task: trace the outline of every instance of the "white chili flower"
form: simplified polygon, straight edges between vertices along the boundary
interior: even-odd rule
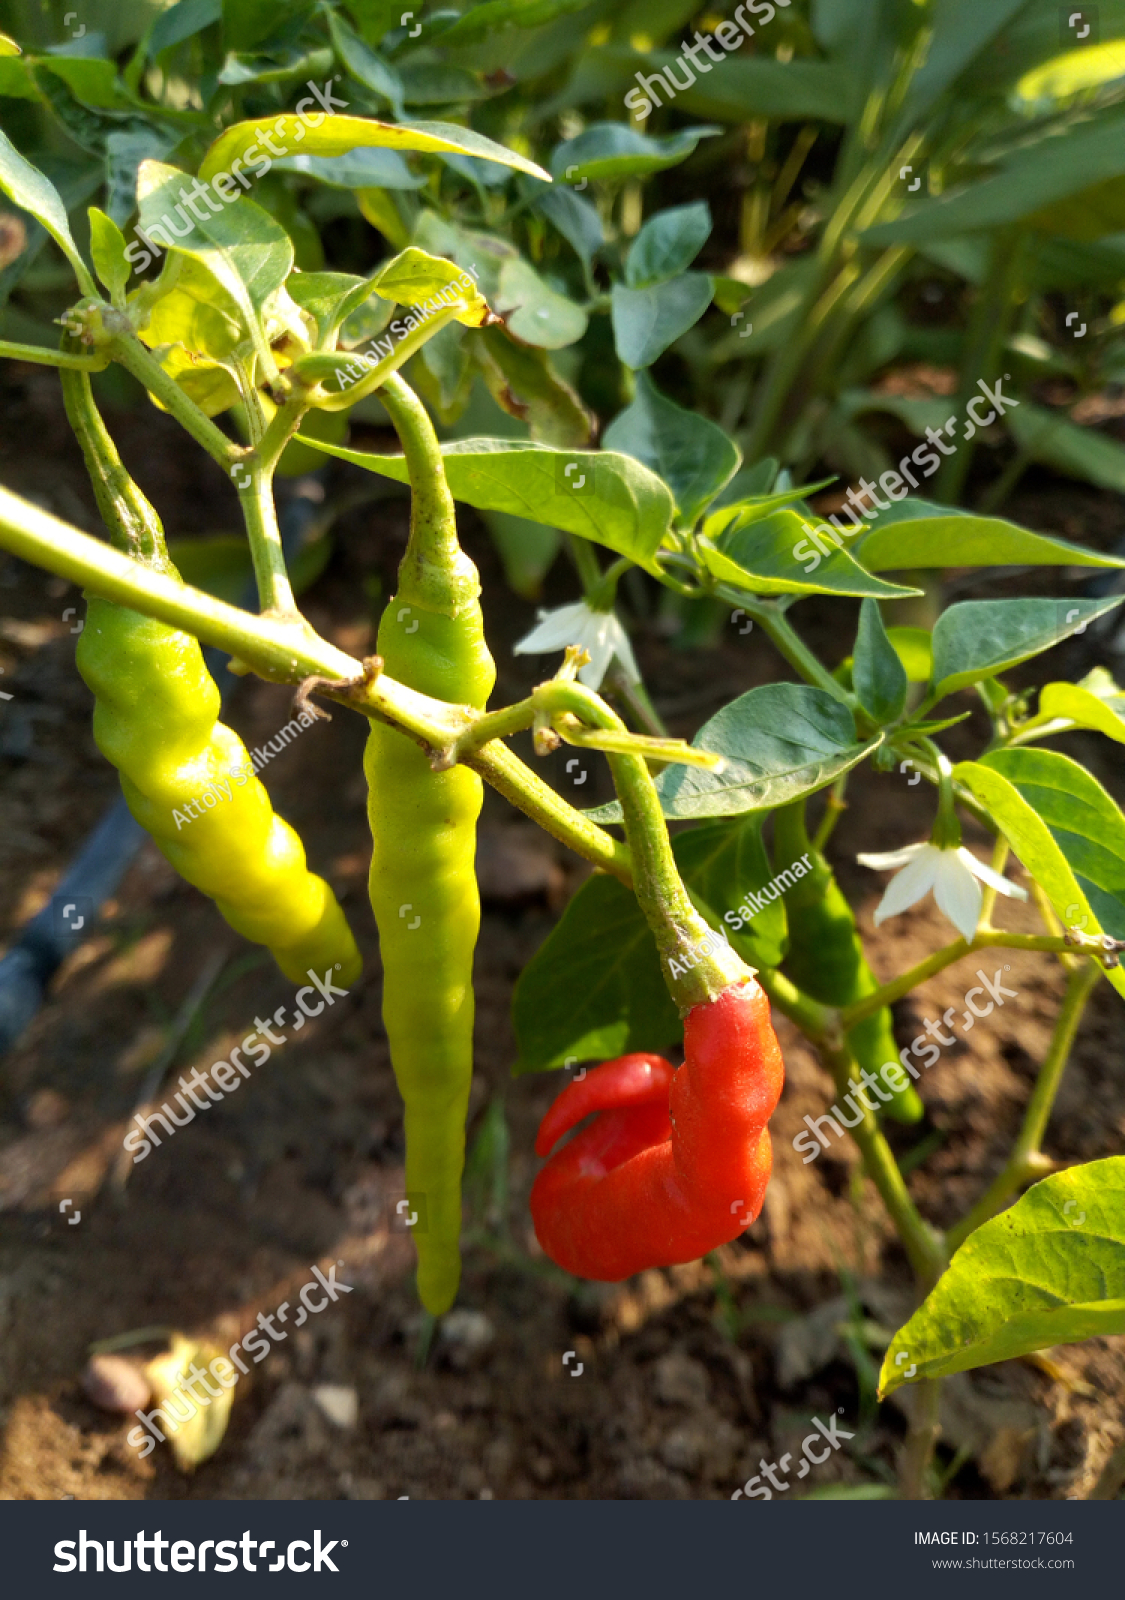
[[[515,654],[541,654],[563,650],[572,645],[584,647],[591,658],[581,669],[578,675],[581,682],[596,691],[615,656],[631,682],[640,682],[640,675],[627,634],[613,612],[593,611],[583,600],[551,611],[540,610],[536,627],[512,648]]]
[[[897,851],[861,854],[857,858],[860,863],[876,870],[899,869],[888,885],[874,916],[876,926],[921,900],[932,888],[938,908],[950,919],[967,942],[972,942],[980,919],[982,897],[981,880],[1007,896],[1024,900],[1028,897],[1025,889],[1009,881],[981,862],[964,846],[943,848],[931,842],[913,844]]]

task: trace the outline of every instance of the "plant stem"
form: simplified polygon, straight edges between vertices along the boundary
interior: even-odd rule
[[[106,354],[88,355],[60,351],[54,348],[0,340],[0,357],[65,369],[91,372],[104,370],[109,363]]]
[[[1049,1047],[1039,1072],[1018,1136],[1005,1165],[984,1195],[961,1222],[947,1235],[950,1251],[954,1251],[981,1225],[999,1212],[1013,1193],[1027,1182],[1043,1175],[1055,1165],[1042,1155],[1040,1147],[1083,1012],[1089,996],[1101,975],[1101,968],[1093,960],[1086,960],[1068,975],[1067,986]]]
[[[381,389],[419,348],[456,317],[463,307],[455,305],[436,313],[405,335],[388,355],[375,362],[357,354],[318,352],[301,357],[294,365],[293,374],[298,383],[308,383],[334,377],[341,371],[341,363],[357,361],[367,369],[363,377],[339,392],[322,392],[317,408],[331,411],[348,410],[361,399]]]
[[[822,1043],[819,1048],[822,1058],[834,1077],[838,1098],[853,1094],[852,1107],[862,1112],[861,1121],[850,1132],[862,1154],[866,1173],[874,1183],[902,1241],[914,1272],[923,1292],[927,1292],[944,1269],[947,1259],[940,1235],[922,1218],[909,1194],[905,1182],[875,1116],[860,1093],[855,1092],[857,1066],[854,1055],[845,1043],[834,1045]]]
[[[110,356],[125,367],[176,419],[187,432],[221,465],[229,469],[247,453],[236,444],[192,401],[132,332],[118,333],[107,346]]]
[[[844,1009],[841,1021],[846,1030],[850,1030],[885,1005],[891,1004],[946,967],[966,955],[986,949],[1003,948],[1073,953],[1073,945],[1067,943],[1064,937],[1019,934],[1003,930],[981,930],[970,944],[961,938],[931,955],[899,977],[880,987],[872,994]]]
[[[899,1498],[906,1500],[922,1500],[930,1498],[927,1492],[926,1476],[939,1431],[940,1379],[923,1379],[913,1386],[913,1404],[907,1436],[902,1447],[899,1463]]]
[[[185,630],[240,659],[266,680],[295,684],[311,676],[357,684],[353,690],[334,693],[343,704],[396,726],[433,751],[444,748],[473,723],[473,711],[421,695],[383,674],[365,682],[361,663],[321,638],[303,623],[248,613],[167,576],[152,571],[0,487],[0,548],[104,597]],[[628,882],[631,870],[629,849],[569,805],[501,743],[495,741],[469,758],[468,763],[513,803],[578,854]]]
[[[298,619],[299,615],[287,570],[272,489],[272,472],[265,469],[256,453],[244,468],[250,480],[246,487],[239,489],[239,499],[249,539],[262,614],[283,619]]]
[[[743,608],[748,616],[759,624],[783,657],[805,682],[824,690],[850,709],[858,705],[857,697],[848,693],[799,637],[781,610],[774,603],[762,600],[726,585],[719,585],[716,591],[720,598],[732,600]]]

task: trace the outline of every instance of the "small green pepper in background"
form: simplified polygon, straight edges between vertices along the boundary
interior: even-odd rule
[[[784,892],[790,943],[783,969],[799,988],[822,1004],[844,1007],[875,993],[879,985],[866,960],[855,917],[824,856],[810,845],[805,829],[803,801],[779,808],[774,817],[776,854],[783,865],[808,853],[812,870]],[[859,1067],[877,1075],[884,1063],[900,1061],[890,1007],[884,1007],[849,1031],[846,1039]],[[923,1117],[925,1108],[913,1085],[909,1083],[886,1104],[885,1114],[902,1123],[915,1123]]]
[[[126,608],[92,596],[76,655],[79,672],[95,695],[94,734],[100,751],[118,768],[129,809],[178,872],[215,901],[226,920],[246,938],[269,947],[283,973],[294,982],[335,967],[345,989],[359,977],[362,961],[342,910],[325,880],[308,871],[300,838],[274,811],[240,738],[217,719],[221,698],[194,637]],[[86,373],[64,372],[62,378],[68,415],[81,444],[101,512],[115,546],[159,572],[178,577],[167,556],[159,517],[126,471],[96,409]]]
[[[379,932],[384,975],[383,1015],[397,1082],[405,1105],[407,1194],[416,1215],[413,1231],[418,1255],[417,1287],[424,1308],[438,1316],[450,1308],[459,1285],[465,1128],[473,1062],[473,958],[481,918],[475,867],[476,825],[483,799],[482,780],[465,765],[435,773],[426,754],[405,733],[373,721],[365,758],[373,848],[369,890]],[[458,546],[454,510],[433,428],[418,398],[396,374],[378,391],[402,440],[412,486],[410,535],[396,593],[383,613],[376,646],[388,675],[429,696],[483,709],[495,681],[495,669],[485,642],[476,568]]]

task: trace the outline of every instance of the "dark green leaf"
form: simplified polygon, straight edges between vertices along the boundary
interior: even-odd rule
[[[1026,402],[1007,418],[1008,425],[1020,449],[1031,460],[1065,474],[1119,494],[1125,493],[1125,447],[1115,440],[1090,428],[1079,426],[1063,414]]]
[[[567,14],[584,9],[590,0],[481,0],[477,4],[465,10],[461,17],[442,32],[442,45],[460,47],[489,38],[502,28],[515,27],[526,29],[537,28]]]
[[[757,911],[747,897],[762,890],[774,877],[761,835],[766,814],[757,812],[732,820],[716,821],[678,833],[673,840],[674,853],[683,878],[694,898],[713,914],[733,948],[751,967],[777,967],[785,954],[787,931],[785,904],[780,895]]]
[[[755,118],[795,121],[817,120],[832,123],[845,123],[854,111],[850,82],[832,65],[811,61],[781,62],[764,56],[729,56],[712,77],[702,79],[677,98],[677,106],[691,114],[739,124]],[[675,57],[663,53],[639,58],[645,78],[651,76],[655,66],[671,62],[678,78],[683,72],[675,68]]]
[[[222,15],[222,0],[179,0],[176,4],[164,11],[157,17],[148,40],[148,55],[152,60],[163,52],[183,42],[219,20]]]
[[[633,893],[612,877],[601,875],[589,878],[568,905],[561,920],[520,975],[513,998],[513,1024],[519,1051],[515,1074],[543,1071],[570,1063],[606,1059],[637,1050],[659,1051],[675,1043],[681,1035],[680,1018],[663,980],[655,943]]]
[[[711,301],[714,283],[708,275],[691,272],[667,282],[637,290],[617,283],[612,287],[612,319],[616,348],[622,361],[634,370],[647,367],[703,316]]]
[[[705,200],[656,213],[641,228],[628,253],[625,264],[626,282],[630,288],[641,289],[671,279],[688,268],[710,236],[712,225],[710,209]]]
[[[664,480],[672,490],[682,522],[690,526],[737,469],[741,459],[739,449],[719,427],[697,413],[682,409],[657,391],[647,371],[638,375],[636,397],[631,405],[614,420],[602,438],[605,448],[633,456]]]
[[[567,182],[579,182],[585,178],[605,181],[644,176],[679,164],[694,151],[700,139],[716,135],[721,130],[710,127],[689,128],[662,138],[650,138],[621,123],[596,123],[576,137],[558,146],[551,159],[551,168],[556,177]]]
[[[65,207],[59,193],[49,179],[22,156],[4,133],[0,129],[0,190],[19,207],[35,218],[57,243],[69,260],[84,294],[96,296],[96,287],[71,235]]]
[[[596,207],[588,200],[565,188],[543,188],[534,201],[534,209],[546,216],[569,243],[587,267],[605,241],[601,220]]]
[[[1022,599],[960,602],[946,609],[933,629],[933,692],[939,699],[964,687],[990,677],[1053,647],[1122,603],[1122,596],[1099,601],[1083,600]]]
[[[875,723],[881,726],[894,721],[904,709],[908,684],[906,671],[888,637],[877,602],[868,598],[862,603],[852,668],[853,686],[862,706]]]
[[[745,693],[710,719],[696,734],[692,744],[724,756],[726,764],[721,773],[680,766],[665,768],[656,782],[665,817],[691,819],[770,809],[811,794],[854,766],[881,743],[882,734],[867,743],[857,742],[853,718],[846,706],[826,691],[796,684],[784,683],[763,686]],[[620,806],[615,803],[586,814],[598,822],[620,821]]]
[[[887,599],[904,598],[921,591],[896,585],[868,573],[843,545],[843,537],[822,523],[813,528],[795,511],[780,509],[763,518],[752,514],[749,522],[739,518],[723,532],[715,546],[702,539],[698,552],[711,575],[724,584],[760,595],[826,593]],[[814,537],[826,528],[827,535],[817,547]]]
[[[367,148],[355,150],[344,156],[320,157],[301,153],[274,161],[274,170],[291,171],[303,174],[329,186],[346,189],[364,189],[371,188],[411,190],[423,187],[426,181],[425,176],[413,174],[402,155],[390,149]]]
[[[1125,1157],[1111,1157],[1052,1175],[1034,1186],[1009,1209],[977,1229],[959,1249],[938,1284],[888,1346],[880,1379],[880,1395],[888,1394],[909,1380],[938,1377],[1017,1357],[1047,1347],[1125,1332]]]
[[[545,349],[526,346],[510,336],[507,329],[493,326],[480,331],[472,342],[472,355],[493,397],[508,413],[526,423],[533,441],[565,449],[582,449],[590,446],[595,420],[572,387],[556,372]]]
[[[355,79],[388,103],[400,121],[405,117],[403,103],[403,84],[397,72],[369,45],[351,29],[337,12],[329,9],[327,16],[331,39],[339,60]]]

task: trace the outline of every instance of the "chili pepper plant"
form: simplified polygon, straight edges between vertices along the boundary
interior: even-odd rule
[[[923,593],[913,576],[952,566],[1113,567],[1122,563],[1007,522],[910,499],[837,539],[775,460],[749,460],[717,425],[663,400],[649,421],[664,448],[644,451],[626,434],[599,450],[476,436],[442,446],[428,410],[400,369],[451,324],[470,342],[505,324],[471,273],[439,252],[410,243],[368,276],[296,268],[294,238],[254,197],[222,184],[267,126],[251,118],[224,129],[194,174],[223,204],[166,227],[190,174],[154,159],[139,167],[140,223],[168,241],[159,275],[132,285],[127,239],[106,211],[90,208],[88,261],[49,179],[0,136],[0,187],[58,243],[78,280],[59,349],[3,343],[0,354],[56,366],[109,538],[99,539],[0,489],[0,547],[85,588],[90,606],[77,665],[96,696],[95,735],[136,815],[174,866],[247,938],[269,947],[287,976],[356,983],[360,957],[341,911],[224,724],[199,644],[229,651],[237,671],[291,686],[310,715],[330,702],[368,720],[372,900],[383,963],[383,1016],[405,1108],[408,1194],[425,1200],[429,1226],[416,1236],[418,1296],[433,1316],[457,1297],[465,1122],[472,1071],[473,961],[480,916],[473,847],[485,782],[596,869],[521,977],[513,1004],[522,1073],[600,1061],[565,1088],[541,1125],[531,1211],[542,1248],[567,1272],[604,1281],[694,1258],[738,1237],[760,1212],[771,1170],[769,1127],[784,1076],[770,1011],[791,1019],[830,1070],[868,1178],[894,1223],[916,1280],[919,1308],[888,1344],[880,1388],[916,1387],[900,1492],[925,1494],[942,1376],[1060,1342],[1125,1330],[1125,1156],[1062,1170],[1044,1146],[1050,1111],[1089,995],[1103,979],[1125,996],[1125,816],[1090,771],[1043,740],[1083,728],[1125,743],[1125,695],[1104,670],[1021,694],[1005,676],[1119,605],[1118,599],[1022,598],[949,604],[929,627],[896,625],[894,607]],[[943,1232],[920,1213],[887,1136],[887,1118],[909,1126],[922,1115],[915,1068],[896,1051],[889,1008],[942,968],[967,960],[986,977],[1008,949],[1034,950],[1066,969],[1065,995],[1014,1146],[965,1217]],[[410,487],[409,545],[371,657],[358,661],[319,635],[297,608],[277,526],[274,476],[305,445]],[[128,475],[94,403],[91,374],[119,363],[229,476],[241,507],[260,598],[256,615],[182,582],[166,552],[158,514]],[[737,696],[685,742],[660,731],[613,603],[630,572],[687,599],[737,608],[776,648],[778,679]],[[456,503],[519,516],[572,537],[596,602],[555,614],[528,648],[560,652],[559,668],[522,701],[497,707],[478,573],[458,542]],[[891,878],[875,920],[893,917],[932,889],[951,926],[948,942],[885,984],[876,979],[827,853],[850,774],[866,761],[884,772],[908,761],[933,789],[932,831],[904,850],[865,858]],[[457,155],[550,181],[531,159],[461,127],[325,115],[313,129],[288,112],[268,126],[315,158],[358,149]],[[565,745],[606,756],[617,799],[595,810],[577,811],[510,747],[510,737],[530,729],[539,756]],[[845,659],[833,668],[811,650],[795,620],[800,600],[833,597],[859,625]],[[398,436],[401,454],[363,453],[334,442],[325,421],[374,396]],[[967,718],[966,693],[983,705],[990,733],[972,759],[951,762],[941,735]],[[186,798],[241,773],[236,799],[179,830],[173,815]],[[356,327],[380,305],[397,307],[403,333],[386,348],[357,352]],[[1005,929],[998,897],[1031,896],[1043,926],[1035,934]],[[961,842],[965,817],[994,839],[988,863]],[[616,707],[597,692],[612,661],[619,667]],[[820,556],[809,571],[795,549],[811,537]],[[214,420],[237,407],[242,433]]]

